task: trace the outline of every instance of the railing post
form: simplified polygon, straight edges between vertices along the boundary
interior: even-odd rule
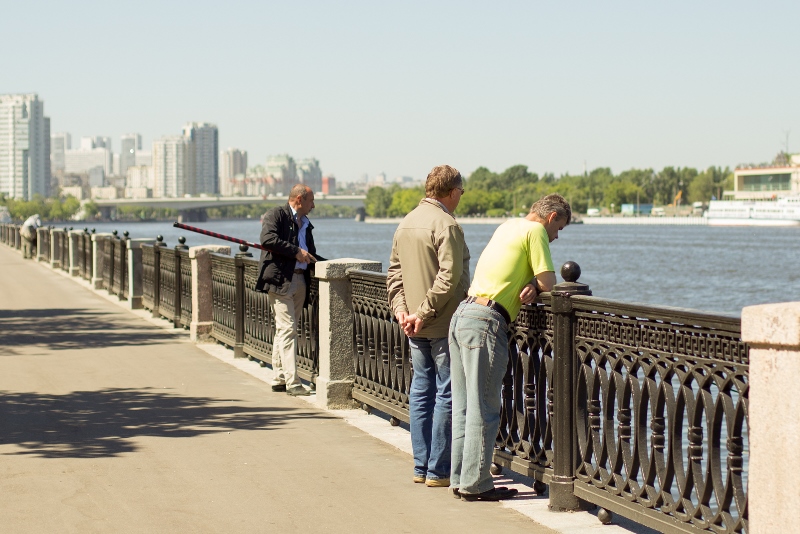
[[[576,389],[577,371],[574,338],[575,317],[571,297],[575,295],[592,295],[587,285],[577,282],[580,275],[580,268],[575,262],[567,262],[562,266],[561,273],[565,281],[553,287],[551,303],[554,320],[554,341],[553,396],[553,474],[549,490],[549,508],[553,511],[571,511],[592,509],[592,505],[574,495],[574,481],[578,458],[578,448],[576,426]]]
[[[105,233],[93,233],[91,237],[92,243],[92,269],[91,284],[94,289],[99,289],[103,287],[103,280],[104,260],[102,252],[104,251],[105,246],[105,242],[111,234]]]
[[[211,253],[230,255],[230,246],[204,245],[189,248],[189,257],[191,262],[192,278],[192,320],[190,324],[190,340],[194,342],[205,342],[211,339],[213,320],[212,268],[211,263]]]
[[[55,251],[56,241],[56,232],[59,232],[53,227],[49,227],[49,231],[50,237],[49,241],[50,247],[50,264],[51,268],[55,268],[59,260],[56,257]]]
[[[160,288],[161,254],[162,248],[167,246],[163,241],[163,236],[158,235],[155,242],[153,251],[154,255],[153,291],[153,298],[152,317],[156,318],[160,317],[159,307],[160,299]]]
[[[234,324],[235,328],[234,347],[234,357],[237,358],[245,357],[244,349],[245,327],[245,300],[244,259],[252,257],[246,245],[239,245],[240,252],[235,255],[235,294],[234,303],[235,309]]]
[[[742,309],[741,328],[742,340],[750,344],[749,361],[749,448],[748,489],[749,534],[762,534],[787,531],[787,525],[797,524],[800,505],[800,456],[796,453],[800,439],[800,396],[793,394],[800,371],[800,301],[746,307]]]
[[[184,250],[188,250],[189,247],[185,245],[186,237],[180,236],[178,240],[179,244],[174,247],[174,266],[175,270],[174,277],[174,312],[173,323],[175,328],[181,328],[182,326],[181,320],[182,312],[181,306],[182,290],[181,259],[180,251]]]
[[[79,274],[79,268],[78,255],[79,249],[77,240],[81,237],[82,232],[70,230],[67,235],[69,250],[68,259],[69,257],[69,267],[68,271],[71,276],[75,276]]]
[[[317,405],[334,409],[355,408],[357,403],[351,398],[355,372],[354,365],[353,331],[354,327],[350,280],[347,277],[347,272],[352,269],[381,272],[382,263],[367,260],[349,259],[341,259],[314,263],[314,273],[319,281],[319,375],[316,379]]]

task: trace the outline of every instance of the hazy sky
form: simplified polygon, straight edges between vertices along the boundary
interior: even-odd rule
[[[264,162],[268,155],[287,152],[297,158],[316,156],[324,172],[346,181],[381,172],[423,178],[434,164],[449,163],[466,174],[483,165],[497,172],[520,162],[535,172],[574,173],[606,165],[616,172],[635,167],[734,165],[769,160],[783,147],[788,130],[790,151],[800,151],[800,2],[641,2],[543,2],[231,1],[41,2],[0,0],[0,93],[38,92],[55,132],[68,131],[76,139],[88,135],[111,136],[118,152],[120,134],[139,131],[147,146],[160,135],[179,134],[185,121],[206,121],[218,124],[221,146],[248,150],[250,166]]]

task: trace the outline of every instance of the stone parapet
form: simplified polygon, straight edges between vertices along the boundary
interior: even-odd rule
[[[230,255],[231,246],[209,245],[189,247],[189,257],[191,262],[192,278],[192,319],[189,326],[191,342],[213,342],[211,335],[213,319],[212,275],[211,266],[211,253]]]
[[[353,329],[353,315],[350,284],[347,274],[350,269],[380,272],[382,267],[380,262],[348,258],[320,262],[314,263],[315,275],[319,280],[319,375],[316,380],[317,404],[322,407],[334,409],[353,408],[357,406],[352,397],[352,391],[354,376],[352,335]]]
[[[749,393],[749,447],[750,451],[748,488],[749,532],[753,534],[784,532],[792,525],[800,524],[800,456],[796,453],[800,441],[800,397],[794,393],[800,373],[800,302],[747,306],[742,311],[742,339],[750,344]]]

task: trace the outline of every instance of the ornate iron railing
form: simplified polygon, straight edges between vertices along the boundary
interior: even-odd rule
[[[83,259],[81,275],[85,280],[91,280],[93,272],[93,262],[94,260],[93,253],[92,234],[86,231],[80,236],[80,241],[82,244],[82,251]]]
[[[386,285],[386,274],[366,271],[352,271],[350,275],[354,321],[353,341],[355,378],[352,397],[368,406],[373,406],[397,419],[408,422],[408,396],[412,373],[408,340],[395,320],[389,306]]]
[[[65,229],[58,233],[61,244],[60,249],[60,269],[66,272],[69,272],[71,267],[71,260],[70,239],[69,230]]]
[[[502,389],[501,422],[494,455],[495,471],[504,467],[534,478],[537,492],[545,491],[543,484],[565,484],[570,494],[551,495],[551,506],[564,510],[583,499],[583,506],[597,505],[633,520],[665,532],[713,532],[738,533],[747,532],[747,491],[746,487],[749,348],[741,340],[739,319],[686,310],[626,304],[587,296],[571,287],[583,284],[561,284],[553,294],[543,294],[535,306],[524,306],[510,332],[509,363]],[[392,316],[387,297],[385,274],[356,271],[350,273],[354,322],[354,355],[355,379],[352,398],[408,422],[408,393],[412,373],[407,340]]]
[[[574,352],[578,362],[576,427],[578,448],[575,495],[664,532],[688,531],[745,532],[747,524],[746,458],[748,454],[748,430],[749,348],[741,339],[740,320],[685,310],[648,307],[577,296],[572,298],[575,312]]]
[[[124,239],[115,239],[113,257],[113,275],[111,289],[108,291],[118,296],[120,300],[128,299],[127,290],[128,292],[127,273],[127,233],[126,231]]]
[[[102,253],[102,272],[103,286],[107,291],[111,292],[113,287],[114,271],[114,260],[117,241],[116,235],[111,236],[103,236],[102,241],[103,246]]]
[[[176,313],[175,302],[176,304],[176,274],[175,249],[165,248],[160,251],[161,257],[159,279],[160,277],[158,311],[161,315],[170,320],[174,320]]]
[[[220,342],[231,347],[235,346],[235,263],[233,257],[216,254],[211,254],[212,268],[212,315],[213,319],[212,336]]]
[[[51,233],[52,246],[51,257],[51,265],[54,267],[60,267],[61,255],[62,241],[60,237],[63,231],[55,229]]]
[[[142,246],[142,303],[144,308],[152,311],[154,308],[154,286],[155,278],[154,274],[155,266],[155,245],[148,245],[146,244]]]
[[[188,327],[192,320],[192,269],[188,249],[176,250],[176,260],[179,264],[178,266],[180,290],[180,324],[184,327]]]

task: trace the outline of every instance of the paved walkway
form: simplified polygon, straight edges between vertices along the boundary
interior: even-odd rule
[[[447,490],[413,484],[408,432],[360,410],[329,412],[317,409],[306,400],[272,392],[267,382],[272,372],[246,360],[237,360],[221,345],[193,345],[185,332],[164,328],[166,321],[149,319],[149,313],[128,311],[108,297],[41,264],[23,260],[18,253],[0,244],[0,522],[0,532],[304,532],[527,533],[631,532],[624,526],[603,526],[590,513],[560,514],[547,512],[547,500],[520,483],[520,497],[503,503],[467,503],[453,499]],[[503,484],[522,482],[514,475]]]

